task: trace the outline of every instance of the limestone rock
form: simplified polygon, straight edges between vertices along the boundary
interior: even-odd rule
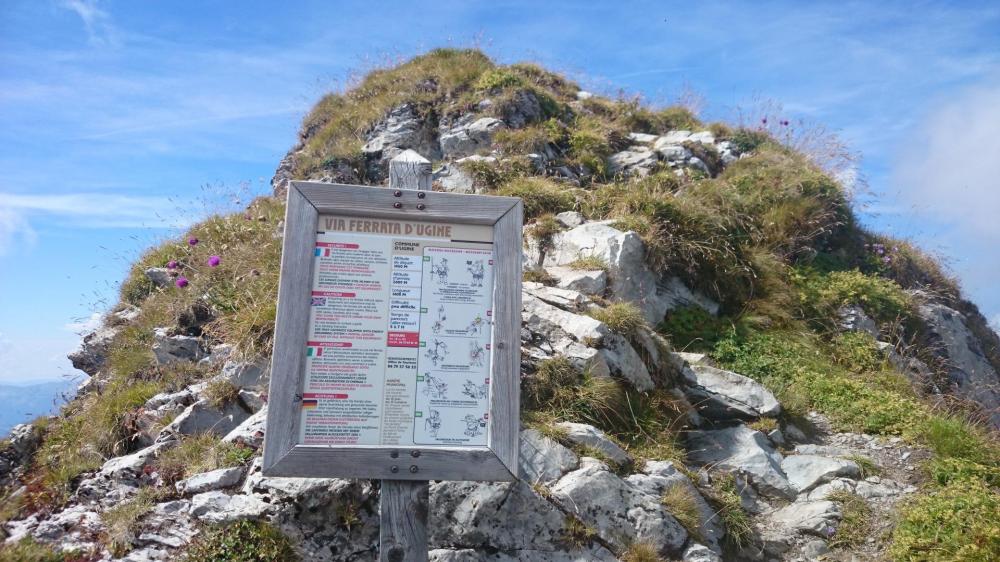
[[[162,431],[159,439],[161,440],[177,434],[186,435],[191,435],[209,432],[221,437],[227,435],[251,416],[235,401],[224,406],[222,410],[216,408],[203,398],[190,406]]]
[[[628,134],[629,141],[630,140],[637,143],[650,144],[654,142],[659,138],[657,135],[636,132],[632,132]]]
[[[603,344],[598,350],[608,365],[612,374],[618,375],[626,380],[637,390],[644,392],[654,388],[655,384],[647,366],[628,340],[619,334],[610,333],[603,338]]]
[[[146,466],[152,464],[161,453],[175,444],[171,441],[164,441],[139,450],[131,454],[113,458],[106,461],[100,470],[100,474],[107,477],[119,479],[125,479],[134,478],[142,473]]]
[[[683,552],[682,562],[723,562],[722,556],[704,545],[694,543]]]
[[[197,361],[204,356],[199,339],[195,337],[182,335],[169,335],[167,328],[156,328],[154,332],[153,352],[158,364],[163,365],[185,361]]]
[[[147,268],[144,273],[148,280],[153,283],[154,286],[161,288],[170,286],[173,282],[173,278],[170,270],[164,267]]]
[[[690,368],[683,370],[687,384],[686,393],[691,402],[698,408],[700,414],[713,420],[752,419],[760,417],[775,417],[781,412],[781,407],[774,395],[759,383],[740,374],[708,366],[697,364]]]
[[[472,549],[437,549],[430,551],[428,561],[433,562],[617,562],[618,558],[610,551],[600,545],[592,545],[581,549],[563,546],[563,550],[558,551],[527,549],[494,553]]]
[[[622,448],[609,438],[600,430],[590,425],[571,422],[560,422],[555,425],[567,432],[566,438],[571,442],[582,446],[589,447],[601,453],[613,462],[623,466],[632,463],[632,458]]]
[[[435,522],[429,530],[429,542],[439,548],[458,547],[479,550],[519,551],[532,550],[554,551],[561,550],[566,515],[552,504],[535,494],[527,481],[520,480],[512,483],[465,482],[451,481],[432,483],[430,489],[430,520]]]
[[[994,427],[1000,428],[1000,376],[987,359],[979,340],[966,324],[965,318],[959,311],[936,302],[924,302],[918,306],[919,315],[927,325],[932,350],[947,362],[949,379],[959,396],[978,402],[989,417]]]
[[[576,342],[568,338],[564,338],[552,344],[553,350],[564,356],[567,359],[581,372],[593,377],[607,377],[611,375],[611,371],[605,358],[599,350],[587,346]]]
[[[244,473],[244,467],[232,467],[230,468],[224,468],[195,475],[180,481],[175,484],[177,491],[181,494],[195,494],[232,487],[238,484],[242,478]]]
[[[563,226],[567,228],[574,228],[583,224],[586,219],[581,213],[574,211],[565,211],[555,215],[556,220]]]
[[[255,496],[238,494],[230,495],[220,491],[210,491],[194,495],[191,500],[190,515],[200,521],[212,524],[218,524],[229,523],[240,520],[258,518],[271,510],[272,506]]]
[[[434,179],[446,192],[461,193],[476,193],[474,178],[467,172],[458,164],[446,164],[434,174]]]
[[[550,341],[557,341],[565,337],[570,336],[577,341],[583,342],[592,341],[600,341],[610,332],[605,324],[591,317],[566,311],[547,303],[529,294],[522,294],[523,320],[525,326],[533,332],[540,334]]]
[[[245,362],[230,360],[225,363],[222,369],[221,376],[239,388],[262,388],[266,387],[269,381],[270,367],[270,361],[266,358],[258,358],[257,360],[249,362]]]
[[[879,333],[878,327],[875,322],[865,313],[864,309],[856,305],[844,306],[837,310],[837,314],[839,321],[839,326],[841,330],[867,333],[873,337],[877,337]]]
[[[542,265],[546,268],[568,265],[583,257],[596,257],[608,265],[609,285],[612,300],[632,302],[642,310],[646,320],[655,325],[662,320],[667,311],[679,306],[692,305],[701,306],[713,314],[718,313],[718,304],[689,290],[679,279],[672,277],[662,278],[661,274],[652,271],[645,262],[645,246],[636,232],[623,232],[604,222],[589,222],[568,230],[557,233],[552,237],[552,250],[545,253]]]
[[[494,118],[485,117],[472,121],[466,119],[460,120],[455,126],[441,134],[440,141],[443,154],[445,158],[454,159],[471,155],[480,150],[489,148],[492,143],[492,136],[496,131],[505,127],[503,121]]]
[[[417,115],[415,107],[411,104],[403,104],[392,109],[386,117],[375,126],[367,136],[367,141],[362,148],[362,153],[369,157],[386,160],[405,149],[412,149],[429,159],[434,160],[442,158],[440,147],[435,137],[435,128],[426,123]]]
[[[647,461],[641,473],[630,475],[625,480],[631,485],[644,493],[653,497],[662,498],[667,491],[675,486],[681,486],[687,489],[693,499],[698,512],[698,527],[701,535],[700,539],[708,545],[712,551],[722,553],[722,540],[725,534],[725,530],[716,511],[703,497],[695,486],[693,482],[670,461]]]
[[[829,536],[831,528],[834,531],[841,516],[840,510],[836,503],[824,500],[822,501],[798,501],[788,505],[770,514],[768,518],[769,522],[774,525],[793,529],[801,533],[811,534],[823,537]]]
[[[266,426],[267,410],[266,407],[246,419],[223,437],[223,441],[242,444],[258,449],[262,445],[265,434]]]
[[[658,497],[648,495],[631,486],[614,474],[602,463],[592,461],[582,463],[579,469],[568,474],[558,481],[551,489],[553,497],[566,509],[573,513],[585,524],[591,527],[606,541],[618,550],[625,548],[628,540],[648,542],[663,555],[678,554],[687,539],[687,532],[662,505]]]
[[[574,290],[589,296],[602,296],[607,288],[608,278],[607,273],[602,270],[582,270],[566,267],[552,267],[545,270],[557,280],[556,286],[560,288]]]
[[[511,98],[500,108],[501,117],[506,124],[512,128],[517,129],[521,128],[531,123],[539,121],[543,117],[544,113],[540,102],[537,96],[530,90],[522,89],[515,92]]]
[[[148,515],[141,520],[140,527],[135,543],[141,547],[152,547],[156,549],[163,549],[164,554],[169,554],[171,549],[181,548],[190,542],[198,532],[193,522],[187,515],[190,509],[190,502],[186,500],[176,500],[164,503],[157,504]]]
[[[790,499],[795,498],[796,490],[789,482],[781,468],[782,455],[775,451],[763,434],[743,425],[719,430],[693,431],[688,433],[689,459],[693,462],[732,472],[742,473],[749,477],[753,486],[761,493],[768,496]]]
[[[608,158],[608,170],[611,174],[634,175],[644,176],[649,174],[658,162],[659,160],[657,153],[645,147],[632,147],[631,149],[619,152],[612,155]]]
[[[523,287],[524,291],[548,304],[570,311],[583,311],[585,307],[590,301],[585,295],[578,291],[563,288],[546,286],[539,283],[531,282],[524,282]]]
[[[67,356],[70,360],[74,368],[81,370],[92,376],[96,375],[103,366],[106,360],[110,344],[120,329],[113,327],[103,326],[85,336],[78,348]]]
[[[519,477],[532,484],[537,483],[550,483],[556,481],[566,473],[577,468],[579,464],[579,460],[573,452],[551,439],[541,434],[537,430],[529,429],[521,432],[519,450]]]
[[[811,455],[792,455],[784,458],[781,463],[781,467],[790,482],[799,493],[805,492],[820,484],[837,477],[845,477],[856,478],[860,477],[860,468],[854,461]]]

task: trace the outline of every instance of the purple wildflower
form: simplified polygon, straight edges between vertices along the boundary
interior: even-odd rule
[[[194,237],[190,238],[189,237],[188,244],[191,246],[196,246],[199,242],[198,238]]]
[[[761,119],[762,124],[765,125],[766,125],[768,121],[767,117],[765,117]]]
[[[176,279],[175,284],[178,288],[182,288],[186,287],[189,283],[187,279],[185,277],[181,276]]]
[[[211,267],[216,267],[220,264],[221,260],[220,256],[215,255],[208,257],[207,264]]]
[[[891,258],[888,256],[884,256],[882,259],[883,263],[888,264],[891,262]]]
[[[166,267],[169,269],[176,269],[179,265],[177,261],[175,260],[171,260],[167,263]]]

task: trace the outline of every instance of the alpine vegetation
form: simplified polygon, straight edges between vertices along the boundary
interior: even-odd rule
[[[260,473],[283,228],[284,195],[291,179],[386,186],[388,161],[408,148],[433,161],[435,191],[511,195],[524,200],[520,467],[515,483],[434,482],[429,489],[431,561],[718,560],[809,560],[984,561],[1000,559],[1000,339],[946,271],[918,247],[860,227],[848,193],[828,171],[832,155],[799,150],[792,121],[784,116],[743,124],[705,123],[683,107],[650,107],[633,98],[604,98],[534,64],[499,65],[477,50],[438,49],[391,68],[376,69],[349,89],[324,96],[304,119],[298,140],[278,165],[272,183],[274,195],[254,200],[243,213],[212,217],[145,253],[121,284],[120,301],[70,357],[90,378],[59,414],[17,427],[0,448],[0,560],[292,560],[353,561],[377,559],[379,485],[365,480],[269,478]]]

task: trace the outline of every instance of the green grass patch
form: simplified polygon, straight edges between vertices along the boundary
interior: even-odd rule
[[[577,549],[587,547],[597,535],[596,530],[586,524],[574,515],[568,515],[564,521],[563,534],[563,540],[569,545]]]
[[[65,551],[59,550],[52,546],[38,542],[29,537],[12,544],[6,544],[0,543],[0,562],[74,562],[91,559],[84,552],[73,550]]]
[[[203,393],[204,396],[211,406],[222,411],[227,406],[235,402],[239,399],[240,388],[227,379],[214,379],[207,383]]]
[[[641,541],[631,543],[619,556],[620,562],[665,562],[665,558],[661,557],[656,546],[650,543]]]
[[[901,509],[899,522],[893,532],[892,543],[889,551],[893,560],[901,562],[990,562],[1000,559],[1000,524],[996,515],[1000,512],[1000,494],[980,479],[960,479],[912,499]]]
[[[588,312],[592,317],[606,324],[611,331],[632,339],[640,330],[646,327],[645,317],[640,309],[634,304],[627,302],[612,303],[606,307],[594,309]]]
[[[635,458],[683,460],[684,454],[677,435],[686,426],[688,412],[683,404],[666,391],[638,392],[611,378],[595,377],[581,373],[565,358],[554,358],[542,362],[533,374],[524,378],[522,384],[523,417],[525,424],[545,432],[545,428],[552,428],[555,422],[568,421],[593,425],[618,441]],[[553,439],[561,440],[559,434],[552,434]]]
[[[571,269],[586,271],[603,271],[608,272],[609,266],[607,262],[602,258],[597,256],[583,256],[566,265]]]
[[[841,521],[829,543],[830,547],[847,549],[862,545],[871,537],[873,532],[872,511],[865,499],[860,496],[850,492],[840,490],[829,494],[826,499],[840,504],[842,517]]]
[[[699,505],[695,496],[696,492],[689,486],[682,483],[676,483],[665,490],[661,498],[661,502],[674,517],[688,532],[696,540],[700,541],[704,540],[701,533],[701,519]]]
[[[206,433],[185,437],[175,446],[163,452],[156,461],[157,471],[167,483],[172,484],[196,474],[218,469],[248,464],[255,454],[253,449],[233,443],[222,442],[214,435]]]
[[[714,348],[718,341],[728,335],[735,327],[731,319],[724,317],[715,317],[701,307],[692,305],[677,308],[668,312],[663,321],[656,327],[657,331],[667,337],[674,348],[689,351],[708,351]]]
[[[743,509],[738,488],[734,477],[729,474],[721,474],[713,481],[711,489],[705,492],[705,497],[714,508],[717,516],[724,526],[726,530],[725,540],[728,547],[733,549],[738,550],[750,544],[754,535],[753,525],[749,514]]]
[[[300,560],[288,538],[272,525],[261,521],[240,521],[227,526],[208,529],[195,539],[181,559],[185,562],[291,562]]]
[[[525,219],[532,219],[545,214],[556,214],[560,212],[572,210],[575,204],[575,197],[563,187],[553,182],[540,178],[519,178],[506,183],[497,190],[497,195],[519,197],[523,200]]]

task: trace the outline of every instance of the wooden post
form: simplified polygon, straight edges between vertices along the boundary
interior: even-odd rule
[[[429,505],[429,481],[382,480],[380,500],[380,537],[379,562],[426,562],[428,558],[428,547],[427,528]],[[389,164],[390,188],[405,189],[431,190],[431,163],[415,151],[408,149],[392,159]]]

